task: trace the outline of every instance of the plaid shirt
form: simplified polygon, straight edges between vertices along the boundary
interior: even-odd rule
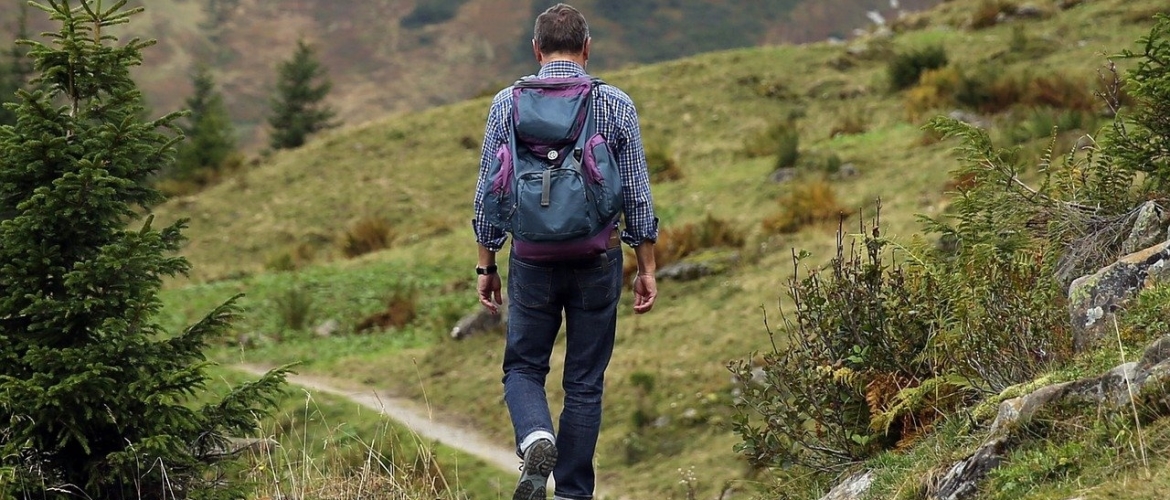
[[[623,204],[625,227],[621,234],[622,240],[631,246],[637,246],[646,241],[656,241],[658,234],[658,220],[655,215],[649,183],[647,166],[636,109],[630,97],[615,87],[608,85],[598,86],[592,104],[598,131],[606,140],[616,157],[623,187]],[[502,248],[507,234],[487,223],[483,214],[482,199],[490,165],[500,146],[509,140],[507,124],[512,111],[511,90],[510,86],[495,96],[488,115],[474,206],[475,218],[473,222],[477,242],[494,253]],[[541,78],[556,77],[574,77],[584,75],[584,69],[576,63],[565,61],[552,61],[543,66],[537,76]]]

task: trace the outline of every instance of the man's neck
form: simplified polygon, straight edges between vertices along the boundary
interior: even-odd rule
[[[579,55],[573,55],[555,54],[553,55],[545,56],[542,62],[542,66],[546,65],[553,62],[569,62],[574,63],[584,68],[586,63],[583,56]]]

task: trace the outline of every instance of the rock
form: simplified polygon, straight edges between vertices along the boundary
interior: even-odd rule
[[[769,176],[769,180],[774,183],[786,183],[791,181],[798,176],[798,172],[796,168],[792,167],[788,167],[784,168],[780,168],[776,170]]]
[[[1058,0],[1055,4],[1059,9],[1064,10],[1074,7],[1083,3],[1086,0]]]
[[[873,483],[873,474],[870,470],[862,473],[857,473],[847,478],[836,486],[820,500],[859,500],[865,497]]]
[[[713,271],[706,265],[701,263],[687,262],[677,262],[658,269],[656,273],[656,278],[660,280],[692,281],[713,274]]]
[[[340,323],[335,319],[329,319],[314,328],[314,334],[320,337],[329,337],[337,333],[340,328]]]
[[[1029,3],[1025,3],[1016,8],[1014,15],[1017,17],[1027,19],[1041,19],[1047,17],[1048,13],[1036,4]]]
[[[467,315],[460,319],[452,329],[450,335],[453,339],[458,340],[492,331],[502,330],[506,324],[507,309],[507,300],[505,300],[503,305],[500,306],[498,314],[493,314],[488,310],[480,305],[476,311]]]
[[[740,252],[717,248],[704,250],[687,257],[685,260],[667,265],[657,269],[656,278],[660,280],[693,281],[708,276],[724,273],[732,266],[738,263],[740,259]]]
[[[970,456],[952,466],[940,481],[936,491],[931,497],[941,500],[960,500],[972,497],[978,493],[978,485],[990,471],[997,467],[1003,460],[1007,446],[1007,439],[1001,437],[984,444]]]
[[[1105,268],[1095,274],[1079,278],[1072,283],[1068,291],[1070,316],[1072,321],[1074,350],[1080,352],[1111,331],[1112,319],[1115,311],[1142,290],[1170,279],[1170,240],[1157,246],[1125,256],[1116,263]]]
[[[837,171],[830,176],[832,179],[837,180],[853,178],[859,175],[859,171],[856,165],[852,163],[845,163],[840,166]]]
[[[1139,209],[1136,220],[1128,238],[1123,244],[1121,250],[1125,256],[1168,240],[1166,232],[1170,225],[1170,213],[1155,202],[1149,201]]]

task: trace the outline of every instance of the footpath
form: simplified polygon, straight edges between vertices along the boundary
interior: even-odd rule
[[[435,415],[428,409],[409,399],[389,397],[373,389],[348,390],[333,386],[321,379],[310,376],[289,374],[287,383],[314,391],[344,398],[352,402],[379,412],[409,428],[414,433],[427,440],[436,441],[474,456],[509,473],[518,473],[520,462],[513,449],[490,441],[476,433]],[[235,365],[234,369],[254,375],[262,375],[269,371],[267,367],[252,365]]]

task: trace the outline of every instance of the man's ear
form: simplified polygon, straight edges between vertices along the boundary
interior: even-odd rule
[[[591,37],[588,37],[585,42],[584,47],[583,54],[582,54],[584,61],[588,61],[590,56],[591,48]]]
[[[532,47],[535,58],[538,64],[543,64],[543,55],[537,45],[534,38],[532,41]]]

